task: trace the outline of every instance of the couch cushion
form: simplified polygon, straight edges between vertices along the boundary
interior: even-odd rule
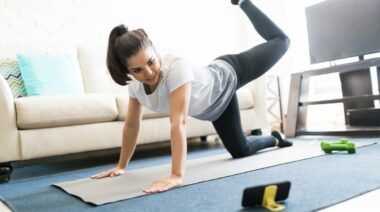
[[[83,45],[78,47],[78,58],[82,73],[85,89],[87,93],[111,93],[111,84],[109,80],[106,72],[108,72],[106,65],[106,58],[105,52],[107,47],[99,47]]]
[[[17,119],[17,125],[19,129],[33,129],[50,127],[54,127],[74,125],[112,121],[116,120],[118,116],[118,112],[114,95],[100,94],[86,94],[84,95],[71,95],[49,96],[37,96],[21,98],[15,100]]]
[[[126,116],[127,112],[128,103],[129,97],[128,95],[122,95],[124,96],[119,95],[116,97],[119,113],[118,121],[119,120],[124,120]],[[151,119],[156,118],[167,117],[167,115],[164,115],[150,110],[146,108],[144,108],[143,120],[144,119]]]
[[[84,44],[79,46],[78,47],[78,53],[79,63],[81,68],[86,92],[91,93],[112,93],[118,95],[128,95],[128,90],[127,86],[122,86],[115,83],[110,75],[106,65],[106,60],[107,46],[94,44]]]

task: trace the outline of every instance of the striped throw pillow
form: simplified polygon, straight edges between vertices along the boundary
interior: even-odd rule
[[[23,81],[22,78],[18,62],[19,61],[15,58],[6,58],[4,59],[0,59],[0,73],[5,79],[7,81],[10,88],[14,97],[16,98],[23,97],[27,96],[27,94],[25,86]]]

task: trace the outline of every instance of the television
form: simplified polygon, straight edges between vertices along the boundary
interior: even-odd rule
[[[309,46],[310,62],[313,64],[323,62],[336,60],[380,52],[380,0],[327,0],[320,3],[310,6],[305,9],[307,24]]]

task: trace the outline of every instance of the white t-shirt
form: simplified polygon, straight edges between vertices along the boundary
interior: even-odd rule
[[[188,115],[198,119],[213,121],[217,119],[224,111],[236,91],[237,78],[234,70],[230,64],[222,60],[216,60],[207,66],[203,67],[196,67],[181,58],[168,55],[161,59],[161,76],[157,86],[153,93],[149,94],[145,91],[144,85],[140,82],[134,80],[129,82],[129,96],[135,98],[144,106],[149,109],[162,114],[169,115],[169,103],[170,93],[185,84],[191,81],[191,96]]]

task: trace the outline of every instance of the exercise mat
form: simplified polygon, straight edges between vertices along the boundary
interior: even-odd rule
[[[276,147],[263,150],[251,156],[237,159],[233,159],[230,154],[222,154],[195,159],[187,161],[186,168],[186,174],[182,186],[216,179],[260,169],[319,156],[326,154],[321,150],[320,142],[314,141],[306,141],[304,142],[294,142],[292,147],[284,148],[278,148]],[[54,184],[69,194],[78,197],[85,202],[95,205],[100,205],[136,197],[146,195],[142,190],[149,185],[152,181],[168,176],[171,172],[171,164],[167,164],[132,170],[126,170],[126,173],[119,176],[100,179],[92,179],[88,178]],[[355,147],[361,147],[376,144],[373,142],[357,142]],[[336,154],[346,154],[349,159],[350,154],[341,152]],[[359,150],[356,154],[360,154]]]

